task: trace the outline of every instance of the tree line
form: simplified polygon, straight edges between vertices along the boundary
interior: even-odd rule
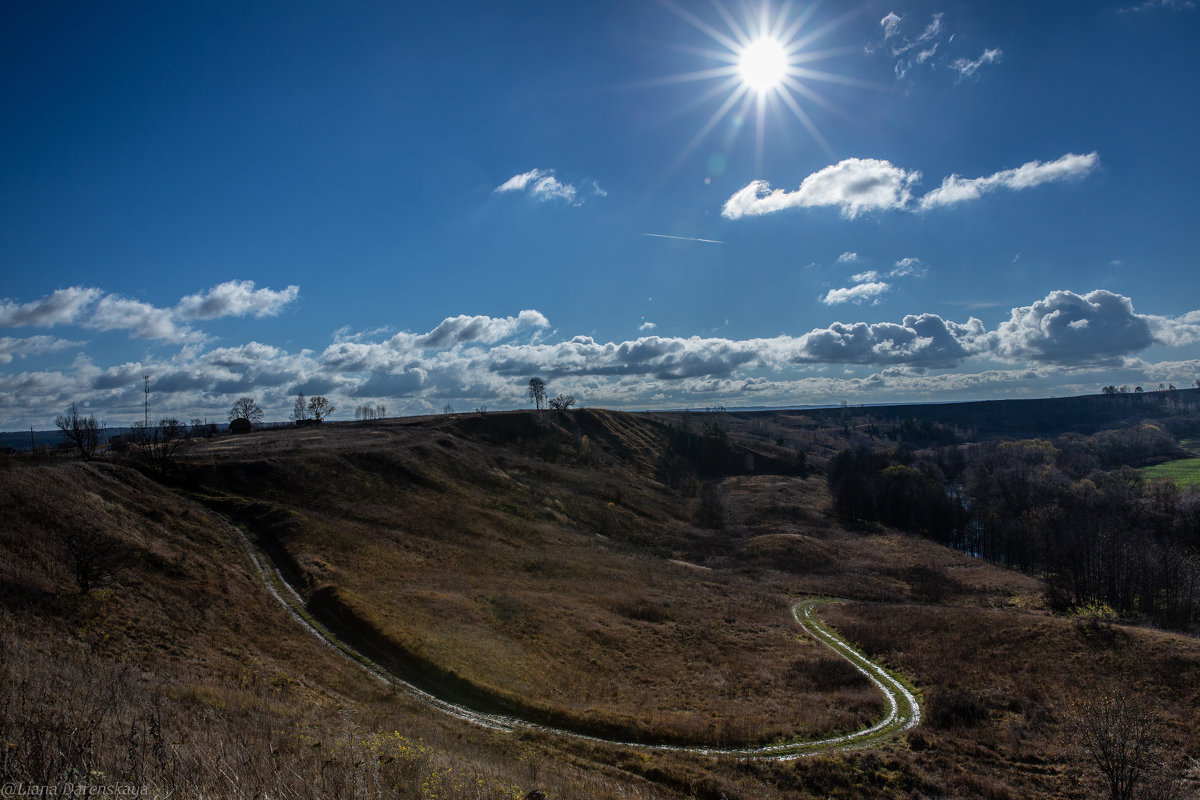
[[[980,557],[1045,576],[1054,601],[1062,608],[1099,603],[1126,617],[1147,619],[1174,628],[1200,626],[1200,487],[1180,488],[1168,479],[1145,480],[1135,467],[1181,454],[1173,438],[1155,426],[1144,424],[1120,431],[1106,431],[1090,436],[1068,434],[1057,438],[1000,442],[915,453],[898,449],[883,451],[863,448],[842,450],[831,462],[828,474],[835,514],[846,522],[878,522],[913,531]]]

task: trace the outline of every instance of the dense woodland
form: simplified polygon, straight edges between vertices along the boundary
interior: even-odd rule
[[[1180,488],[1168,479],[1145,480],[1136,467],[1183,455],[1174,438],[1158,425],[1148,423],[1086,435],[1070,433],[1051,439],[1030,439],[935,447],[920,451],[903,447],[881,450],[863,446],[842,450],[831,462],[828,475],[836,515],[844,521],[881,522],[914,531],[977,556],[1046,577],[1057,606],[1088,608],[1185,630],[1200,625],[1200,487]]]

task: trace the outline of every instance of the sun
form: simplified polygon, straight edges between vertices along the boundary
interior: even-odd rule
[[[838,112],[836,104],[818,86],[854,86],[871,89],[879,88],[849,76],[815,68],[817,62],[858,51],[855,46],[814,47],[854,14],[851,10],[832,20],[814,20],[817,3],[798,4],[788,0],[747,0],[732,10],[725,5],[730,0],[712,0],[711,11],[705,14],[669,0],[659,2],[710,41],[677,46],[680,51],[701,57],[702,68],[645,82],[649,85],[668,85],[694,81],[715,83],[684,108],[691,109],[716,101],[716,108],[671,166],[671,170],[681,165],[723,121],[723,150],[731,149],[740,131],[753,127],[756,165],[762,163],[768,125],[784,133],[789,116],[801,125],[820,148],[833,157],[834,151],[820,131],[809,112],[815,105]]]
[[[787,74],[788,66],[787,55],[782,45],[775,39],[765,37],[756,40],[741,50],[738,62],[738,71],[744,84],[761,95],[779,86]]]

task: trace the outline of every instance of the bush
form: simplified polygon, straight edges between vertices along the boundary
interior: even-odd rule
[[[930,692],[927,704],[927,716],[930,726],[936,729],[969,728],[977,727],[988,719],[989,713],[985,704],[976,696],[963,689],[952,687],[936,689]]]

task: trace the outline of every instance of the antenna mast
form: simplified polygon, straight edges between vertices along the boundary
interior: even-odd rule
[[[149,426],[149,382],[150,376],[148,375],[144,375],[145,387],[145,409],[144,424],[147,429]]]

